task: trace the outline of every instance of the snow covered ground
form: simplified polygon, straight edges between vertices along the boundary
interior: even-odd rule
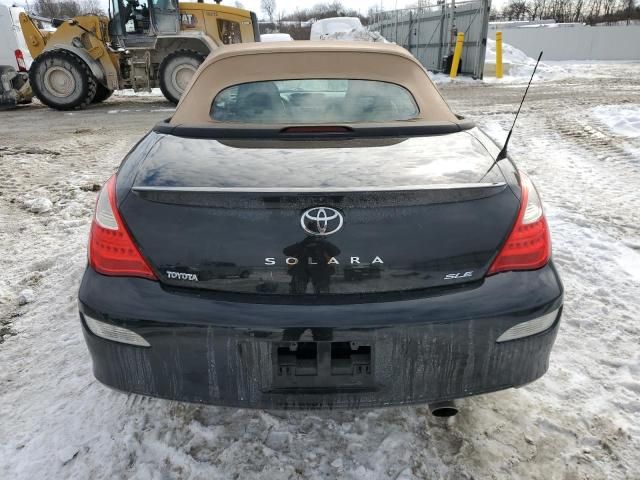
[[[636,138],[640,137],[640,103],[627,105],[604,105],[593,108],[593,115],[608,127],[612,132],[621,136]]]
[[[640,84],[640,64],[572,65],[569,75],[533,84],[511,144],[512,155],[532,177],[543,195],[553,235],[555,259],[567,288],[564,318],[547,375],[527,387],[464,400],[461,413],[448,421],[431,417],[424,406],[358,411],[280,413],[187,405],[114,392],[95,382],[77,318],[76,293],[86,259],[85,245],[97,188],[114,170],[129,147],[156,121],[169,115],[170,105],[155,96],[115,96],[103,105],[65,115],[36,105],[0,115],[0,245],[3,274],[0,278],[0,479],[102,479],[121,478],[150,479],[473,479],[626,479],[637,478],[640,470],[640,160],[640,140],[629,125],[637,125]],[[441,85],[454,110],[471,117],[497,139],[503,139],[522,92],[521,81],[499,83],[457,82]]]

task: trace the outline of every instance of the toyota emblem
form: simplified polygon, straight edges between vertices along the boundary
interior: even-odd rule
[[[341,213],[335,209],[328,207],[315,207],[305,211],[301,217],[301,225],[304,231],[311,235],[318,236],[327,236],[337,232],[343,227],[343,217]]]

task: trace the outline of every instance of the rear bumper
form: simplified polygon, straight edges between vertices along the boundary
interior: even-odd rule
[[[79,303],[84,334],[92,357],[95,377],[102,383],[119,390],[187,402],[254,408],[319,408],[364,407],[437,402],[519,386],[534,381],[546,372],[561,313],[563,288],[552,263],[539,271],[503,273],[488,278],[478,285],[443,295],[400,301],[334,305],[290,305],[229,302],[201,295],[165,291],[158,283],[142,279],[105,277],[87,268],[80,288]],[[139,347],[107,340],[93,334],[86,326],[85,316],[130,329],[143,337],[151,347]],[[552,326],[542,333],[497,344],[496,339],[510,327],[556,310],[560,312]]]

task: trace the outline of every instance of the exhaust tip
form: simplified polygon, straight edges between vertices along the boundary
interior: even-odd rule
[[[458,413],[458,409],[453,401],[446,401],[432,404],[429,404],[429,409],[432,415],[436,417],[442,417],[446,418],[454,416]]]

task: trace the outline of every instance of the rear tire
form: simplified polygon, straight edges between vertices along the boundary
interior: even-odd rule
[[[99,83],[97,83],[97,86],[96,93],[92,101],[92,103],[99,103],[104,101],[108,99],[114,92],[113,90],[110,90]]]
[[[97,84],[87,64],[74,54],[62,49],[55,49],[43,53],[34,60],[29,71],[30,84],[35,95],[44,104],[52,108],[60,110],[67,110],[86,107],[91,103],[96,94]]]
[[[160,64],[159,71],[160,88],[165,97],[174,104],[178,103],[193,75],[205,58],[201,53],[191,50],[186,50],[178,50],[166,56]]]

